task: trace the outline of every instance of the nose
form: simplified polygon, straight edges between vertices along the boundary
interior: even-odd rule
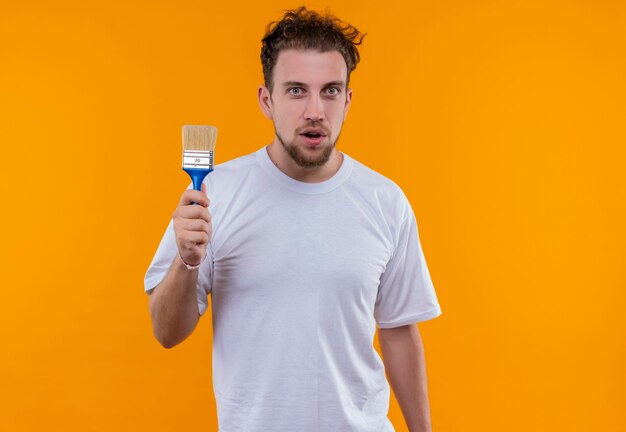
[[[319,95],[311,94],[307,100],[307,102],[304,114],[305,120],[316,121],[320,121],[324,119],[324,107],[321,99]]]

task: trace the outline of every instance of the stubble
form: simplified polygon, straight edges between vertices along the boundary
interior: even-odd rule
[[[285,150],[297,165],[304,168],[311,168],[323,166],[329,160],[333,150],[339,138],[338,135],[336,140],[329,145],[325,145],[322,151],[318,156],[314,157],[307,156],[296,143],[295,141],[299,135],[296,135],[293,141],[288,142],[281,137],[275,126],[275,134]]]

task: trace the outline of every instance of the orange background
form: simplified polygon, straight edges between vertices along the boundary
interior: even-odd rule
[[[419,325],[425,342],[434,431],[623,431],[626,425],[625,243],[626,6],[620,1],[434,1],[373,2],[332,0],[331,11],[368,34],[361,49],[362,61],[352,76],[353,102],[338,148],[398,182],[413,203],[428,264],[443,310],[441,318]],[[274,129],[257,108],[256,89],[261,80],[260,43],[266,24],[297,3],[181,1],[10,2],[0,8],[0,115],[2,223],[0,329],[0,429],[14,431],[128,431],[217,430],[211,376],[211,321],[206,315],[190,338],[172,350],[164,350],[153,337],[142,278],[189,177],[181,171],[181,125],[212,124],[219,128],[216,163],[252,152],[271,141]],[[398,431],[407,431],[394,398],[389,415]],[[320,9],[330,4],[319,2],[306,5]]]

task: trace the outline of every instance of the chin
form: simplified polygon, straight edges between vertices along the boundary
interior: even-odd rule
[[[335,146],[335,142],[332,142],[328,136],[327,138],[327,142],[323,142],[316,148],[312,148],[308,146],[297,137],[296,137],[291,141],[286,141],[277,133],[276,135],[283,148],[297,165],[303,168],[313,168],[322,166],[328,162]]]
[[[312,168],[322,166],[328,162],[333,151],[334,145],[325,145],[314,149],[304,146],[302,149],[296,146],[292,146],[286,149],[292,159],[295,163],[304,168]],[[315,152],[315,155],[310,155],[311,150]]]

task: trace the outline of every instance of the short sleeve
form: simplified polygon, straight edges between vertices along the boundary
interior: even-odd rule
[[[395,240],[394,251],[381,277],[374,312],[374,316],[379,328],[390,328],[397,327],[431,319],[440,315],[441,311],[426,263],[419,238],[416,220],[410,205],[406,215],[400,225]]]
[[[144,279],[144,288],[147,294],[151,294],[153,289],[163,280],[173,261],[177,254],[177,249],[172,219],[170,222],[160,243],[153,259],[148,269]],[[197,299],[199,314],[202,316],[208,307],[208,296],[211,292],[213,268],[213,259],[210,246],[207,250],[207,255],[199,269],[199,273],[197,287]]]

